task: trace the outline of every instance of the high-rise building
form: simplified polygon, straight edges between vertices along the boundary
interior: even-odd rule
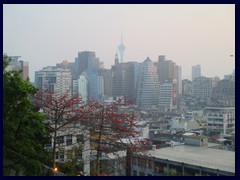
[[[35,86],[41,90],[45,90],[47,89],[54,93],[57,96],[67,93],[70,98],[72,95],[72,76],[70,70],[66,68],[58,68],[55,66],[47,66],[49,67],[45,67],[41,70],[35,72]]]
[[[99,74],[103,76],[104,82],[104,95],[107,97],[112,97],[113,95],[113,74],[112,69],[101,69],[100,71],[99,69]]]
[[[176,63],[171,60],[166,60],[165,56],[163,55],[159,55],[158,58],[158,62],[156,63],[157,69],[158,78],[161,85],[162,84],[166,82],[166,81],[171,82],[173,82],[175,79],[177,82],[177,95],[180,94],[182,94],[182,79],[181,72],[182,74],[181,66],[176,65]]]
[[[137,62],[130,62],[122,63],[118,63],[118,58],[119,57],[115,56],[115,65],[112,66],[113,80],[113,97],[124,96],[130,100],[134,100],[134,64]]]
[[[10,56],[11,60],[9,63],[9,64],[6,69],[7,70],[21,70],[22,79],[25,80],[29,77],[29,63],[25,61],[21,60],[18,60],[22,57],[20,56]]]
[[[95,52],[88,51],[78,52],[78,57],[75,58],[75,62],[74,77],[72,78],[76,79],[80,76],[82,72],[88,69],[93,69],[91,70],[97,71],[100,67],[99,57],[98,59],[95,55]]]
[[[97,72],[91,69],[87,69],[86,73],[85,72],[81,74],[87,74],[86,75],[88,82],[89,86],[88,91],[88,98],[89,100],[93,99],[98,101],[102,101],[104,98],[104,80],[102,75],[101,75]]]
[[[159,101],[159,85],[157,72],[157,68],[149,57],[142,63],[141,62],[139,74],[137,82],[137,97],[136,101],[139,108],[140,107],[142,109],[146,109],[151,108],[152,105],[158,105]]]
[[[198,64],[194,66],[192,66],[192,81],[196,78],[201,77],[201,66]]]
[[[82,99],[83,103],[87,103],[88,99],[88,80],[86,74],[85,75],[83,71],[82,76],[81,74],[77,80],[73,80],[73,91],[74,89],[73,95],[77,95]]]
[[[193,96],[207,100],[207,98],[211,97],[213,89],[213,83],[212,78],[205,77],[201,76],[202,77],[198,77],[193,80],[192,85],[192,94]]]

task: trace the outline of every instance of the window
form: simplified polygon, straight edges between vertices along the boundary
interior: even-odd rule
[[[56,152],[56,159],[59,159],[59,152]]]
[[[145,176],[145,173],[144,172],[140,172],[139,176],[140,175],[141,176]]]
[[[81,135],[77,135],[77,142],[84,142],[84,135],[82,133]]]
[[[47,149],[48,148],[51,148],[52,146],[52,142],[53,141],[49,140],[49,143],[45,145]]]
[[[66,145],[72,145],[72,136],[67,136],[66,139]]]
[[[64,136],[61,136],[57,137],[57,143],[60,144],[64,143]]]
[[[56,77],[55,76],[51,76],[49,77],[48,78],[48,82],[51,83],[56,83]]]
[[[59,158],[61,162],[64,162],[64,152],[60,152],[59,154]]]

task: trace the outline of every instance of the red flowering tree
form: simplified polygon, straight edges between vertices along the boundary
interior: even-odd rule
[[[148,151],[142,147],[146,145],[147,141],[136,139],[139,133],[136,129],[136,117],[134,113],[131,109],[131,103],[124,98],[121,98],[109,104],[103,104],[98,102],[94,100],[90,101],[88,105],[84,107],[81,117],[80,121],[90,133],[91,151],[92,159],[91,171],[91,175],[97,175],[106,173],[107,169],[111,168],[116,170],[116,167],[106,167],[112,165],[107,161],[113,158],[117,159],[118,163],[124,164],[126,169],[126,161],[126,151],[133,152],[137,154],[146,155]],[[121,151],[125,151],[125,155],[121,155]],[[118,168],[123,169],[123,166]]]
[[[76,96],[71,97],[70,93],[69,91],[63,94],[59,94],[57,95],[52,92],[48,90],[44,90],[42,91],[38,91],[34,97],[34,101],[36,105],[46,116],[46,120],[49,121],[50,131],[52,135],[51,140],[52,138],[52,146],[53,144],[52,151],[52,156],[53,170],[56,166],[56,146],[58,138],[57,136],[57,132],[65,127],[69,124],[75,121],[78,119],[80,111],[81,108],[79,106],[82,102],[80,98]]]
[[[141,155],[146,155],[147,151],[142,147],[146,145],[147,141],[137,139],[139,133],[136,129],[136,118],[134,113],[131,109],[131,103],[124,98],[119,99],[108,104],[104,104],[93,100],[89,101],[86,105],[79,105],[83,103],[78,96],[71,97],[68,92],[61,95],[56,95],[47,90],[45,91],[39,91],[35,96],[34,102],[46,115],[46,119],[50,121],[52,138],[52,158],[53,168],[56,168],[56,153],[58,137],[58,131],[63,130],[67,131],[70,124],[77,122],[81,124],[83,133],[88,132],[89,135],[84,134],[85,138],[81,141],[90,142],[90,147],[87,149],[82,149],[82,151],[89,152],[88,160],[91,161],[90,167],[91,175],[98,176],[96,175],[106,174],[123,169],[130,165],[131,159],[127,158],[127,163],[126,161],[127,151],[130,152]],[[108,162],[113,159],[123,166],[117,167]]]

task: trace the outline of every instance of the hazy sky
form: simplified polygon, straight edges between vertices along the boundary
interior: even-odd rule
[[[88,5],[84,4],[70,5],[28,5],[24,4],[20,5],[11,5],[5,4],[3,7],[3,52],[9,55],[17,55],[22,56],[22,60],[29,62],[30,72],[30,80],[34,82],[34,72],[41,69],[46,66],[62,62],[65,59],[73,63],[79,51],[95,51],[100,60],[104,62],[105,68],[110,68],[114,61],[115,54],[120,43],[121,31],[123,32],[123,41],[126,47],[124,61],[135,61],[142,62],[149,56],[153,61],[157,61],[158,55],[165,55],[167,59],[172,60],[182,67],[182,79],[186,78],[191,79],[191,65],[201,64],[202,74],[209,77],[218,76],[222,79],[224,74],[230,74],[235,68],[235,58],[229,56],[235,53],[235,5],[226,4],[218,5],[214,4],[198,5],[186,5],[182,4],[174,5],[170,4],[138,5],[131,4],[121,5],[111,4],[113,5]]]

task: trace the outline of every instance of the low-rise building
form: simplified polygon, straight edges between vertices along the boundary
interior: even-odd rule
[[[231,151],[225,151],[218,149],[214,149],[210,147],[216,145],[214,144],[208,143],[206,137],[201,136],[197,137],[198,136],[193,137],[189,136],[190,137],[185,137],[185,144],[179,143],[173,146],[159,149],[154,149],[149,151],[150,156],[140,157],[133,154],[131,160],[131,168],[130,166],[132,176],[195,176],[235,176],[235,152]]]

